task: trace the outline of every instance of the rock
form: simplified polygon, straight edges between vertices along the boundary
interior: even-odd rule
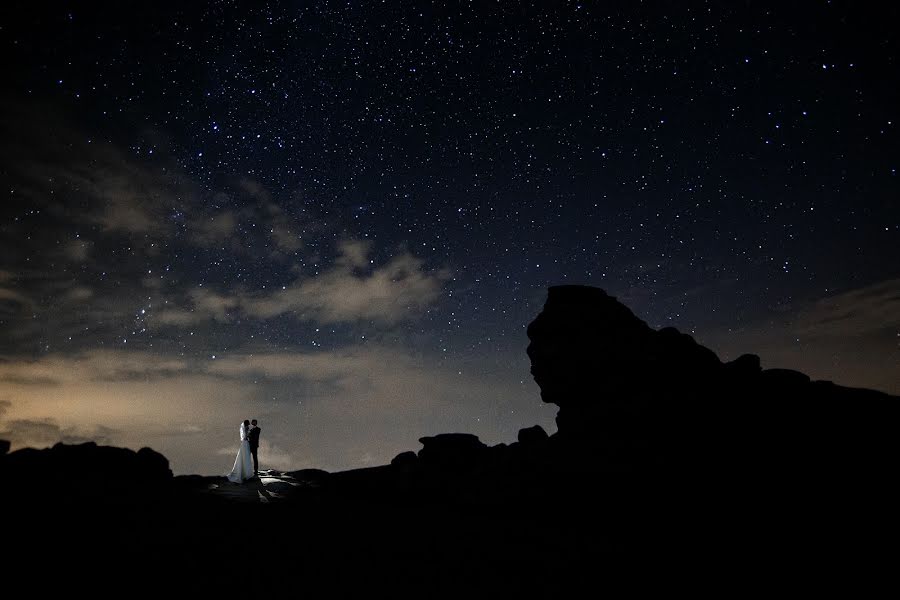
[[[553,446],[560,463],[607,471],[685,468],[723,470],[740,466],[773,473],[826,469],[837,464],[877,465],[886,469],[885,456],[897,454],[890,425],[896,421],[897,402],[890,396],[876,392],[812,383],[806,374],[786,369],[761,369],[759,357],[746,354],[724,365],[713,352],[673,327],[654,330],[601,289],[583,286],[550,287],[545,307],[527,329],[532,374],[541,391],[542,400],[560,406]]]
[[[518,434],[518,442],[525,446],[530,446],[537,445],[547,440],[549,436],[543,428],[539,425],[535,425],[531,427],[521,429]]]
[[[486,455],[487,447],[475,435],[462,433],[448,433],[430,437],[425,437],[418,439],[424,446],[419,452],[418,457],[426,468],[449,470],[457,470],[473,466]]]
[[[765,385],[772,387],[779,387],[797,389],[810,383],[810,378],[803,373],[794,370],[786,369],[765,369],[761,374]]]
[[[38,473],[43,477],[48,478],[109,482],[120,481],[160,481],[172,479],[172,474],[168,461],[164,456],[148,448],[144,448],[137,452],[127,449],[108,446],[98,446],[94,441],[81,444],[71,445],[58,443],[49,449],[38,450],[30,448],[22,449],[7,455],[4,464],[4,471],[9,474],[19,474],[24,475]]]
[[[306,482],[309,485],[317,486],[321,485],[328,480],[331,475],[329,472],[319,469],[309,468],[285,473],[298,481]]]
[[[403,468],[407,468],[415,466],[418,461],[418,457],[414,451],[406,451],[397,455],[391,462],[392,466]]]
[[[4,440],[0,440],[0,456],[4,456],[5,455],[9,452],[11,445],[10,441]]]
[[[148,447],[143,447],[137,452],[136,461],[136,469],[145,477],[149,477],[157,479],[163,479],[171,477],[172,473],[169,467],[169,462],[166,457]]]
[[[761,372],[760,360],[759,356],[752,354],[743,354],[736,359],[724,365],[726,370],[731,373],[734,378],[746,379],[758,376]]]
[[[618,446],[631,444],[636,436],[654,436],[652,420],[668,420],[672,411],[684,410],[675,398],[683,393],[704,394],[703,387],[713,384],[722,363],[713,352],[695,342],[692,337],[669,327],[656,332],[637,317],[626,307],[600,289],[583,286],[550,287],[545,308],[529,326],[527,332],[531,341],[527,350],[532,365],[531,370],[544,401],[560,406],[557,418],[559,436],[571,439],[594,440],[601,438]]]

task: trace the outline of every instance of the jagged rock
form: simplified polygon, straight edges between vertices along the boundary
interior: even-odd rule
[[[687,413],[699,407],[682,405],[680,396],[686,394],[696,396],[706,395],[707,388],[713,384],[721,363],[713,352],[696,343],[692,337],[671,328],[655,331],[614,298],[597,288],[582,286],[550,287],[545,308],[529,326],[527,332],[531,341],[527,350],[532,364],[531,371],[545,401],[560,406],[557,421],[560,436],[571,439],[602,440],[606,443],[645,446],[648,437],[654,437],[657,421],[670,421],[673,412]]]
[[[523,445],[531,446],[539,444],[547,440],[549,436],[543,428],[539,425],[535,425],[528,428],[524,428],[519,431],[517,439]]]
[[[0,440],[0,456],[4,456],[8,453],[11,446],[10,442],[6,440]]]
[[[448,433],[430,437],[425,437],[418,439],[424,446],[419,452],[418,457],[426,468],[455,470],[473,466],[486,455],[488,447],[479,440],[476,435],[461,433]]]

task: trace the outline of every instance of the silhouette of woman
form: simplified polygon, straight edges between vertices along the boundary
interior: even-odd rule
[[[251,478],[254,474],[252,459],[248,436],[250,425],[249,420],[245,420],[241,425],[239,430],[241,443],[235,461],[234,466],[231,472],[227,477],[232,483],[241,483],[246,480]]]

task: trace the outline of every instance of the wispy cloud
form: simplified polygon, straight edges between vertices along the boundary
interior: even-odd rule
[[[323,324],[369,320],[388,325],[413,318],[439,299],[444,285],[451,277],[449,269],[426,270],[423,260],[405,252],[395,256],[382,266],[373,268],[370,260],[371,242],[349,240],[339,243],[339,254],[332,267],[314,276],[301,277],[294,283],[274,292],[250,293],[240,290],[229,293],[219,293],[207,288],[197,288],[189,291],[186,306],[170,306],[150,318],[159,325],[190,325],[209,320],[228,322],[238,313],[257,319],[267,319],[288,314],[300,320],[313,321]]]
[[[39,359],[31,360],[12,358],[0,359],[0,382],[43,385],[60,385],[90,381],[116,381],[153,378],[186,371],[188,363],[183,359],[157,355],[147,352],[125,352],[110,350],[96,350],[73,356],[53,355]]]
[[[35,447],[40,448],[50,446],[58,442],[69,444],[75,444],[93,441],[99,444],[110,444],[118,432],[113,429],[99,425],[91,427],[61,427],[52,417],[38,420],[19,419],[8,421],[0,432],[0,439],[8,440],[14,448],[23,447]]]
[[[19,292],[9,288],[0,287],[0,315],[15,313],[20,311],[29,306],[31,303],[30,299],[23,294]]]
[[[219,245],[227,240],[234,234],[235,226],[237,221],[234,212],[230,210],[226,210],[195,220],[192,225],[193,231],[192,241],[196,244],[202,246],[212,246]]]
[[[798,313],[795,328],[801,335],[854,337],[882,330],[892,330],[896,332],[900,327],[900,279],[891,279],[822,299]]]
[[[287,224],[281,222],[274,223],[270,229],[270,236],[272,240],[279,249],[285,252],[293,252],[302,248],[304,244],[300,235],[292,230]]]
[[[166,217],[172,208],[192,201],[199,189],[173,165],[137,161],[109,142],[91,139],[60,120],[37,119],[26,114],[16,123],[9,117],[3,125],[28,143],[20,145],[14,150],[3,148],[9,167],[23,184],[17,192],[36,206],[45,207],[50,213],[82,224],[99,226],[102,232],[161,236],[171,232],[171,224]],[[79,259],[82,255],[77,246],[68,246],[72,258]],[[65,190],[68,203],[60,203],[56,190]],[[69,203],[79,207],[77,211],[70,210]],[[48,148],[58,149],[47,153]]]
[[[70,241],[63,246],[61,250],[62,257],[74,263],[83,263],[90,257],[93,246],[93,242],[86,239],[79,238]]]
[[[382,267],[366,272],[371,243],[362,241],[345,241],[340,244],[340,255],[332,268],[314,277],[306,278],[273,294],[244,297],[242,304],[247,313],[264,319],[287,313],[322,323],[349,322],[367,319],[388,324],[394,323],[413,317],[439,298],[444,283],[451,278],[449,270],[426,271],[422,260],[408,253],[398,254]]]
[[[750,352],[760,355],[764,367],[782,367],[803,371],[815,379],[831,380],[842,385],[869,387],[900,395],[900,347],[897,336],[900,331],[900,279],[890,279],[809,302],[805,305],[787,310],[775,310],[765,318],[742,324],[735,324],[727,330],[719,329],[697,332],[698,341],[707,344],[727,359],[736,358],[739,354]]]

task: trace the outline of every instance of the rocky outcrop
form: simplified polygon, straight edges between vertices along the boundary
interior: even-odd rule
[[[544,401],[559,405],[557,442],[565,448],[566,458],[601,469],[609,467],[731,469],[739,466],[765,469],[772,473],[815,468],[829,469],[848,460],[861,464],[881,463],[897,449],[891,432],[897,416],[897,398],[878,392],[841,387],[828,382],[813,382],[803,373],[782,369],[761,369],[759,357],[747,354],[729,363],[722,363],[716,354],[674,328],[654,330],[602,289],[583,286],[551,286],[544,309],[528,327],[530,368]]]
[[[448,433],[430,437],[425,437],[418,439],[423,446],[417,455],[423,467],[443,471],[457,471],[467,469],[475,465],[487,455],[488,447],[478,439],[475,435],[463,433]]]
[[[416,453],[412,451],[406,451],[399,454],[391,460],[391,466],[402,468],[411,468],[417,465],[418,461],[418,458]]]
[[[673,328],[656,331],[639,319],[626,307],[600,289],[581,286],[560,286],[551,288],[544,309],[528,327],[529,344],[527,351],[532,364],[531,372],[540,388],[542,400],[560,406],[557,422],[561,435],[572,437],[628,436],[674,395],[689,391],[699,396],[708,390],[721,364],[715,354]]]
[[[157,482],[170,480],[172,476],[168,461],[163,455],[148,448],[143,448],[136,452],[129,449],[97,445],[94,441],[81,444],[71,445],[59,443],[48,449],[25,448],[2,457],[0,469],[5,477],[21,477],[38,475],[43,479],[66,479],[85,483],[92,482]]]
[[[536,446],[541,444],[547,440],[549,436],[543,428],[539,425],[535,425],[531,427],[522,429],[518,433],[517,438],[519,443],[525,446]]]

